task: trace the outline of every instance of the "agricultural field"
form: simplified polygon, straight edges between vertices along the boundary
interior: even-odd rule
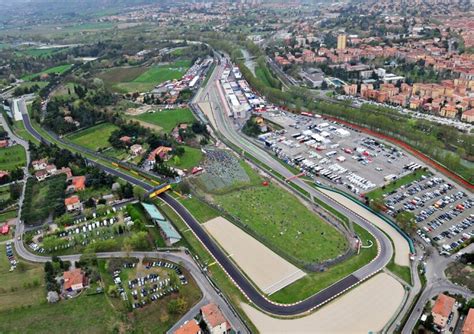
[[[21,79],[25,81],[29,81],[43,74],[61,74],[68,70],[72,67],[72,64],[64,64],[47,69],[41,72],[36,73],[27,75],[21,78]]]
[[[16,145],[5,148],[0,148],[0,170],[5,170],[9,171],[14,170],[19,167],[23,167],[26,166],[26,154],[24,148],[20,145]]]
[[[120,319],[120,315],[109,303],[105,294],[91,295],[84,294],[76,298],[62,301],[56,304],[41,303],[28,308],[12,309],[8,311],[0,312],[0,332],[9,333],[60,333],[98,333],[114,332],[123,326]]]
[[[10,272],[10,264],[6,255],[5,244],[0,244],[0,282],[2,282],[0,289],[0,319],[5,319],[4,311],[9,310],[16,309],[23,306],[34,305],[38,305],[45,300],[44,275],[42,264],[34,264],[26,262],[20,259],[20,263],[14,271]],[[0,320],[0,332],[5,332],[2,328],[4,320]]]
[[[17,51],[16,54],[20,55],[21,56],[28,56],[38,58],[36,57],[42,58],[50,56],[54,54],[62,51],[66,49],[67,48],[40,48],[42,49],[36,48],[32,48],[30,49],[26,49]]]
[[[66,138],[70,140],[74,143],[87,148],[97,151],[99,149],[103,149],[111,146],[108,140],[112,132],[118,129],[118,127],[110,123],[102,123],[77,132],[76,132],[66,136]]]
[[[176,156],[167,162],[170,166],[175,167],[181,169],[189,169],[198,166],[203,157],[203,155],[200,149],[194,148],[188,146],[184,146],[184,154],[180,157]]]
[[[134,118],[142,122],[151,124],[160,127],[162,131],[168,133],[179,124],[184,123],[192,123],[196,120],[193,114],[188,108],[180,108],[176,109],[168,109],[160,111],[149,113],[144,113]]]
[[[143,67],[124,67],[112,69],[98,76],[103,79],[106,85],[119,92],[125,93],[138,92],[144,92],[149,91],[159,84],[169,80],[180,79],[186,72],[191,65],[189,61],[186,60],[182,61],[177,61],[173,63],[153,66],[149,68]]]

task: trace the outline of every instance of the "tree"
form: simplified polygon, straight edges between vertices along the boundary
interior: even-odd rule
[[[395,218],[396,221],[401,228],[410,235],[414,235],[416,230],[416,222],[414,213],[407,211],[402,211],[397,214]]]
[[[369,206],[376,211],[381,211],[385,210],[385,203],[383,198],[381,197],[376,197],[370,201]]]
[[[115,298],[116,297],[118,296],[118,289],[116,285],[109,285],[107,292],[110,296]]]
[[[169,273],[170,285],[173,286],[178,286],[180,282],[179,278],[176,272],[175,273],[174,271]]]
[[[187,304],[186,300],[182,297],[180,297],[176,299],[170,301],[168,305],[168,311],[172,314],[181,314],[185,312],[187,308]]]

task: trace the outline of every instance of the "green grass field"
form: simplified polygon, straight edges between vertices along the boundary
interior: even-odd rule
[[[219,216],[219,212],[214,209],[195,197],[190,198],[180,198],[179,201],[182,205],[186,207],[187,210],[191,212],[196,219],[201,223],[204,223],[210,220]]]
[[[375,189],[366,194],[369,199],[373,199],[379,197],[383,197],[384,194],[387,194],[399,188],[403,185],[405,185],[416,180],[420,180],[424,174],[426,176],[430,175],[430,173],[422,170],[418,170],[390,183],[387,186]]]
[[[29,81],[36,77],[41,75],[44,74],[61,74],[63,73],[72,67],[72,64],[63,64],[65,65],[61,65],[47,69],[41,72],[36,73],[27,75],[21,78],[21,79],[25,81]]]
[[[35,85],[37,85],[41,88],[47,86],[47,82],[39,81],[25,81],[27,82],[23,82],[17,87],[24,88],[29,88]]]
[[[8,199],[10,196],[10,188],[7,184],[6,186],[0,186],[0,201]]]
[[[280,250],[290,258],[299,262],[307,263],[320,262],[338,256],[346,249],[347,243],[342,235],[331,226],[324,222],[307,208],[296,198],[285,190],[271,184],[266,187],[257,185],[222,195],[213,196],[217,203],[243,225],[257,235],[271,248]]]
[[[21,145],[15,145],[10,147],[4,148],[0,148],[0,170],[5,170],[10,171],[20,167],[26,166],[26,153],[24,149]]]
[[[31,141],[34,143],[39,143],[39,141],[28,132],[25,128],[23,121],[15,121],[14,126],[14,131],[17,136],[25,140]]]
[[[171,166],[181,169],[189,169],[193,167],[198,166],[203,157],[203,155],[200,149],[193,148],[188,146],[184,146],[185,153],[180,158],[179,156],[176,160],[172,158],[168,163]]]
[[[177,61],[167,65],[159,65],[148,68],[139,67],[137,68],[121,68],[120,70],[116,70],[120,75],[121,80],[118,78],[113,78],[113,80],[107,80],[112,75],[102,75],[103,78],[110,83],[113,83],[111,87],[120,92],[144,92],[153,89],[156,85],[169,80],[180,79],[185,73],[190,66],[190,61]]]
[[[19,259],[23,264],[19,267],[10,273],[10,264],[6,255],[5,245],[1,245],[0,250],[0,282],[2,282],[0,288],[0,319],[5,318],[2,314],[3,311],[10,310],[24,306],[33,305],[37,305],[45,301],[44,275],[42,264],[32,264]],[[4,321],[0,320],[0,332],[5,332],[1,326]]]
[[[154,113],[143,113],[135,118],[139,120],[153,125],[159,126],[163,131],[167,133],[169,132],[180,123],[191,123],[195,121],[195,118],[192,112],[187,108],[180,108],[178,109],[169,109],[161,111],[157,111]]]
[[[17,54],[19,55],[23,55],[37,58],[38,57],[40,58],[47,57],[54,54],[62,51],[66,49],[64,48],[53,48],[41,49],[33,48],[31,49],[27,49],[18,51]]]
[[[372,248],[362,248],[360,254],[356,255],[345,261],[331,267],[323,272],[317,272],[307,273],[307,275],[272,295],[268,297],[273,301],[281,303],[293,303],[307,298],[319,291],[333,284],[371,261],[377,254],[377,249],[375,239],[366,231],[360,227],[354,224],[354,229],[362,241],[362,245],[368,245],[370,240],[373,244]]]
[[[8,211],[1,214],[0,215],[0,223],[6,222],[8,220],[15,218],[17,215],[17,211],[15,210],[11,210],[13,211]]]
[[[110,146],[108,140],[112,132],[119,128],[111,123],[102,123],[97,125],[66,136],[70,140],[76,144],[94,150],[101,148],[105,148]]]
[[[119,313],[114,310],[104,294],[90,296],[82,295],[77,298],[62,301],[56,304],[49,304],[45,303],[31,307],[0,312],[0,332],[5,333],[105,333],[116,332],[121,323]]]

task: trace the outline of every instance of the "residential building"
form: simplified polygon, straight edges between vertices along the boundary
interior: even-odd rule
[[[86,279],[85,275],[80,268],[76,268],[78,269],[74,269],[64,272],[63,277],[64,283],[62,288],[66,291],[72,291],[74,292],[82,290],[85,287],[86,283]]]
[[[201,308],[201,312],[202,318],[208,328],[210,334],[219,334],[228,333],[231,331],[231,327],[229,323],[217,305],[213,303],[206,305]]]
[[[150,152],[149,156],[148,156],[147,160],[150,165],[154,165],[156,161],[156,156],[160,157],[163,161],[167,161],[169,158],[169,152],[173,151],[171,147],[161,146],[159,146],[159,147]]]
[[[41,160],[36,160],[32,162],[33,169],[36,171],[42,170],[46,169],[47,165],[47,159],[39,159]]]
[[[138,144],[135,144],[130,147],[130,152],[133,156],[137,156],[143,154],[143,149],[142,145]]]
[[[201,334],[202,332],[200,328],[198,323],[193,319],[186,322],[175,331],[174,334]]]
[[[463,326],[461,330],[461,334],[474,334],[474,308],[471,308],[468,313],[467,317],[465,319]]]
[[[9,143],[8,139],[2,139],[4,140],[0,140],[0,148],[4,148],[8,147]]]
[[[0,229],[0,234],[5,235],[7,235],[9,232],[10,228],[8,224],[6,222]]]
[[[68,186],[66,191],[69,192],[71,192],[82,191],[86,189],[86,177],[84,176],[76,176],[71,179],[71,185]]]
[[[347,35],[343,34],[339,34],[337,38],[337,48],[338,50],[342,50],[346,49],[347,41]]]
[[[435,325],[442,329],[446,327],[449,316],[452,312],[455,303],[455,299],[451,297],[444,294],[439,294],[432,309],[432,315],[434,319],[433,321]]]
[[[78,196],[76,195],[75,195],[65,199],[65,205],[68,212],[76,211],[77,210],[81,210],[82,206],[82,205]]]
[[[36,172],[35,171],[35,176],[37,180],[38,181],[40,182],[44,180],[49,177],[49,175],[46,170],[42,169],[44,170],[40,170]]]
[[[469,123],[474,123],[474,109],[472,109],[465,111],[462,115],[461,120],[465,121]]]
[[[9,176],[11,174],[7,171],[0,170],[0,180],[4,178]]]

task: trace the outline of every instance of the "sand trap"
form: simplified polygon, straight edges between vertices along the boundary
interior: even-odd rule
[[[257,286],[262,291],[267,294],[271,294],[279,290],[304,276],[304,272],[281,257],[239,228],[222,217],[217,217],[205,223],[204,227],[232,258],[245,273]]]
[[[325,194],[331,197],[337,201],[351,210],[359,214],[359,215],[372,223],[387,234],[393,242],[395,251],[395,255],[394,260],[396,264],[404,266],[410,266],[409,257],[410,251],[409,244],[398,231],[380,218],[344,196],[335,192],[320,188],[319,190]]]
[[[253,323],[261,333],[361,333],[378,332],[388,323],[403,301],[404,289],[398,281],[386,273],[382,273],[377,275],[333,301],[311,315],[302,318],[289,320],[276,319],[267,315],[247,304],[241,303],[243,309]]]

